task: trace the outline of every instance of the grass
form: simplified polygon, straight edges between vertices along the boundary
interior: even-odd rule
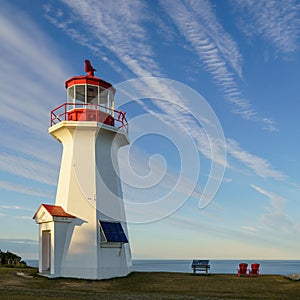
[[[242,277],[237,277],[236,275],[226,274],[195,275],[184,273],[171,273],[163,272],[159,273],[143,272],[135,272],[124,278],[97,281],[93,280],[63,279],[48,279],[37,275],[37,269],[33,268],[20,269],[14,268],[0,268],[0,299],[32,300],[37,299],[111,299],[147,299],[151,300],[158,299],[270,299],[300,299],[300,281],[292,281],[283,276],[277,275],[262,275],[256,278]],[[23,272],[27,277],[18,276],[17,272]]]

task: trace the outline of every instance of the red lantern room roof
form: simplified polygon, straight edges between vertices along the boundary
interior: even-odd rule
[[[112,93],[115,94],[115,90],[111,84],[101,79],[96,77],[84,76],[75,76],[71,78],[65,81],[65,87],[68,88],[74,85],[79,85],[86,84],[98,86],[105,88],[103,89],[107,89],[111,90]]]
[[[96,71],[91,65],[89,60],[85,60],[85,69],[84,69],[87,74],[86,76],[75,76],[67,80],[66,79],[65,85],[66,89],[74,85],[79,85],[86,84],[98,86],[102,87],[105,89],[109,89],[114,95],[116,90],[113,87],[110,83],[106,81],[94,76],[94,71]]]

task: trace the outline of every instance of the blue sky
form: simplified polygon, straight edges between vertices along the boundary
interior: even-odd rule
[[[300,202],[299,143],[300,45],[300,2],[290,0],[280,1],[264,0],[192,1],[91,1],[87,0],[27,1],[2,1],[0,15],[1,86],[0,219],[0,248],[17,252],[25,258],[37,258],[38,227],[31,218],[41,203],[54,204],[62,146],[47,133],[51,110],[66,101],[64,83],[71,76],[83,74],[83,61],[89,59],[97,70],[96,75],[118,87],[128,80],[151,76],[173,80],[194,90],[203,100],[176,98],[164,79],[149,88],[158,99],[132,102],[124,105],[130,124],[131,148],[123,149],[120,154],[125,199],[137,203],[158,201],[171,192],[177,209],[166,208],[163,203],[159,209],[169,211],[154,221],[156,210],[144,210],[145,219],[152,222],[129,223],[130,241],[134,258],[239,258],[300,259]],[[227,161],[223,155],[218,140],[211,141],[205,134],[206,107],[211,107],[222,128],[226,145]],[[209,179],[215,180],[210,172],[213,164],[219,175],[226,168],[220,187],[209,205],[199,209],[199,199]],[[200,112],[201,125],[192,121],[176,104]],[[128,216],[132,220],[142,212],[128,209]],[[132,170],[124,163],[127,153]],[[182,173],[183,163],[192,171]],[[174,189],[179,176],[182,181],[178,189]],[[172,104],[159,99],[173,99]],[[121,98],[116,97],[116,102],[124,103]]]

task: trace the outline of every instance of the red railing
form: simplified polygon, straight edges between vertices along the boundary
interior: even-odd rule
[[[115,127],[124,129],[128,134],[128,122],[123,111],[119,111],[103,106],[95,104],[68,103],[67,103],[64,103],[52,110],[50,114],[50,127],[63,121],[94,121],[99,122]]]

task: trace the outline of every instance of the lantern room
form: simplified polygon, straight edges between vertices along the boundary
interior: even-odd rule
[[[85,104],[85,105],[89,104],[93,104],[98,105],[104,109],[109,109],[113,110],[114,106],[114,99],[115,89],[111,85],[111,84],[105,81],[95,77],[81,76],[73,77],[66,81],[67,97],[67,102],[70,103]]]
[[[85,69],[88,74],[85,76],[75,76],[69,79],[64,83],[67,91],[67,102],[51,111],[51,126],[52,126],[62,121],[91,121],[100,122],[112,126],[116,126],[119,128],[125,128],[127,132],[128,125],[125,116],[125,112],[114,110],[114,97],[116,91],[111,84],[101,79],[94,76],[93,69],[87,60]],[[91,67],[93,71],[88,71]],[[87,68],[87,62],[88,62],[89,68]]]
[[[114,126],[114,98],[115,90],[110,84],[105,81],[95,77],[81,76],[76,76],[66,81],[67,97],[67,103],[72,104],[74,108],[68,111],[68,120],[77,121],[95,121]]]

